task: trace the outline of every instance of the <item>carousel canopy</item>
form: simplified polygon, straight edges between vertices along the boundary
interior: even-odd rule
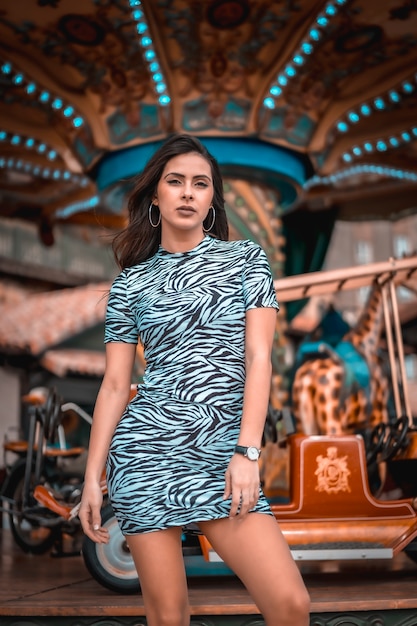
[[[417,143],[417,13],[414,3],[400,0],[305,0],[278,2],[270,0],[113,0],[42,0],[23,2],[0,1],[0,217],[36,222],[43,243],[52,243],[55,224],[90,224],[118,228],[123,222],[130,177],[139,171],[155,146],[175,130],[198,135],[215,154],[230,185],[240,179],[268,189],[282,214],[334,210],[340,219],[395,218],[416,209],[417,171],[416,149]],[[264,195],[255,193],[253,214],[260,224],[271,216]],[[236,211],[234,220],[237,230],[246,223]],[[254,193],[248,185],[243,201]]]

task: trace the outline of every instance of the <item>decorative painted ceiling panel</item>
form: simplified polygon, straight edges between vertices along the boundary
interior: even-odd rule
[[[394,217],[417,209],[417,3],[409,0],[79,0],[0,0],[0,215],[33,220],[51,228],[59,220],[119,227],[123,219],[128,175],[142,167],[145,149],[174,131],[192,132],[205,140],[242,139],[234,158],[221,164],[230,183],[241,178],[273,189],[277,202],[275,214],[300,207],[315,210],[337,206],[341,218]],[[117,181],[103,174],[113,155],[120,155]],[[261,145],[274,146],[277,156],[265,162]],[[271,217],[265,209],[259,223]]]

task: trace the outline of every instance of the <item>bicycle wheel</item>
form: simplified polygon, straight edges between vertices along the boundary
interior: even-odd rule
[[[42,520],[45,520],[44,509],[36,501],[30,493],[28,502],[24,511],[23,508],[23,497],[25,470],[26,466],[25,462],[19,462],[12,469],[9,475],[7,485],[4,492],[5,496],[13,501],[9,514],[10,528],[14,539],[19,546],[26,552],[37,554],[42,554],[48,551],[54,545],[59,533],[59,529],[55,527],[49,527],[42,524]]]

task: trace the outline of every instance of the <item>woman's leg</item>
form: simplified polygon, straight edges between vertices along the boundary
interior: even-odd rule
[[[181,528],[172,528],[164,530],[130,536],[126,537],[138,574],[141,586],[148,626],[189,626],[189,608],[187,584],[182,551]]]
[[[274,517],[260,513],[249,513],[243,519],[229,518],[199,523],[200,528],[210,542],[214,549],[242,581],[262,614],[267,626],[308,626],[309,620],[310,599],[297,566]]]

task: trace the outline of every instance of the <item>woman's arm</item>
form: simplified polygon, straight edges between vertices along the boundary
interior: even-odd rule
[[[108,452],[110,442],[117,424],[129,401],[131,380],[137,345],[128,343],[111,342],[106,344],[106,367],[103,379],[97,398],[94,411],[89,443],[88,457],[85,473],[85,479],[79,515],[85,534],[95,541],[101,542],[107,540],[107,534],[101,527],[101,515],[102,495],[100,483]]]
[[[260,447],[267,413],[271,383],[271,355],[276,322],[276,308],[250,308],[246,314],[245,347],[245,363],[246,369],[242,418],[240,432],[238,440],[238,445]],[[259,464],[236,453],[232,458],[226,473],[226,481],[225,498],[232,497],[230,516],[236,515],[240,505],[239,515],[244,515],[256,505],[259,493]]]
[[[238,444],[246,446],[255,446],[259,448],[261,443],[270,397],[272,368],[271,355],[276,323],[276,309],[270,308],[255,308],[246,312],[245,357],[245,364],[246,368],[243,410],[240,434]]]

